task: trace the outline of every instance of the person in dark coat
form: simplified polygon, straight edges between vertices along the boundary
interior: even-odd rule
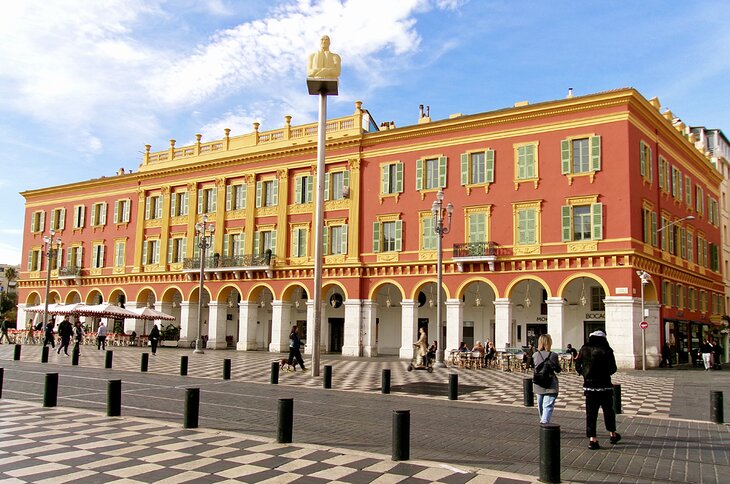
[[[68,349],[73,331],[73,326],[66,316],[60,324],[59,323],[58,333],[61,339],[57,353],[59,355],[62,349],[67,357],[68,355]]]
[[[289,349],[288,364],[292,366],[292,362],[296,359],[300,366],[303,371],[307,371],[306,370],[303,359],[301,355],[300,348],[301,344],[298,333],[298,326],[293,326],[289,336]],[[296,368],[296,362],[293,367]]]
[[[75,344],[73,350],[74,354],[80,355],[80,346],[83,341],[84,331],[80,321],[76,320],[74,327],[74,338]]]
[[[600,448],[597,436],[597,419],[599,407],[603,411],[605,427],[609,431],[611,444],[616,444],[621,440],[621,436],[616,431],[616,417],[613,408],[613,385],[610,376],[617,371],[614,353],[606,338],[604,331],[598,330],[590,334],[588,341],[580,350],[576,363],[576,369],[583,377],[584,381],[583,388],[586,401],[586,435],[589,439],[589,449],[596,450]]]
[[[157,324],[153,324],[153,327],[148,336],[149,342],[150,340],[153,355],[156,355],[157,348],[160,335],[159,329]]]
[[[44,342],[44,346],[48,345],[50,344],[52,348],[55,348],[54,333],[53,328],[54,330],[55,323],[52,319],[51,321],[47,323],[45,327]]]

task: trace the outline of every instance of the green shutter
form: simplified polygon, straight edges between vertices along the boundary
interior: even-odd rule
[[[158,219],[162,218],[162,202],[163,198],[161,195],[156,197],[156,218]]]
[[[596,171],[601,171],[601,138],[599,135],[590,137],[591,163],[591,170]]]
[[[658,231],[657,222],[657,213],[655,212],[651,212],[651,241],[653,246],[658,246],[658,236],[657,229]]]
[[[226,187],[225,198],[225,210],[229,212],[232,208],[232,191],[233,187],[231,185],[227,185]]]
[[[492,149],[485,151],[485,180],[488,184],[494,182],[494,173],[495,151]]]
[[[65,227],[66,210],[67,209],[63,208],[60,211],[60,218],[58,226],[59,226],[59,230],[63,230]]]
[[[27,268],[28,271],[32,271],[34,268],[32,264],[33,260],[33,250],[28,251]]]
[[[116,201],[114,204],[114,223],[118,223],[120,222],[119,215],[119,201]]]
[[[271,249],[273,255],[276,255],[277,229],[276,231],[275,229],[271,231],[271,245],[270,249]]]
[[[391,166],[387,164],[383,164],[385,165],[381,165],[381,189],[380,194],[389,194],[388,186],[389,188],[389,166]]]
[[[570,165],[570,141],[566,139],[561,140],[561,174],[568,174],[571,172]]]
[[[256,208],[260,208],[262,205],[262,181],[257,181],[256,184],[256,205],[255,203]]]
[[[423,218],[423,229],[422,240],[423,238],[422,246],[424,250],[433,250],[437,248],[435,242],[435,233],[433,229],[433,217],[429,216]]]
[[[144,240],[143,244],[142,259],[142,265],[146,265],[148,262],[148,241]]]
[[[343,190],[345,187],[349,188],[350,184],[350,172],[349,170],[345,170],[343,173]]]
[[[173,262],[173,245],[174,239],[170,238],[171,239],[168,239],[167,262],[169,264]]]
[[[39,224],[38,231],[43,232],[45,228],[45,211],[44,211],[40,213],[40,219]]]
[[[198,188],[197,193],[197,213],[199,214],[203,213],[203,190]]]
[[[160,245],[161,245],[159,240],[158,240],[154,242],[154,248],[153,263],[157,264],[158,262],[159,264],[160,249]]]
[[[591,206],[591,211],[592,229],[591,238],[594,240],[599,240],[603,239],[602,222],[602,203],[592,203]]]
[[[446,187],[447,179],[447,157],[441,156],[439,159],[439,175],[438,179],[439,187],[444,188]]]
[[[272,202],[274,206],[278,205],[278,179],[274,179],[272,184],[273,190],[272,198]]]
[[[295,178],[295,203],[302,203],[305,201],[302,196],[303,190],[302,186],[303,188],[304,177],[300,176]]]
[[[652,150],[650,147],[648,150],[648,158],[647,162],[648,172],[648,177],[650,182],[653,182],[653,157]]]
[[[397,220],[396,222],[395,220],[395,233],[396,231],[395,251],[402,251],[402,227],[403,223],[401,220]]]
[[[373,222],[373,252],[375,253],[380,252],[381,248],[381,234],[380,236],[381,228],[381,222]]]
[[[647,172],[646,167],[647,163],[646,154],[646,144],[642,141],[640,144],[640,173],[642,177],[645,177]]]
[[[468,242],[471,243],[475,242],[479,242],[481,240],[477,240],[476,235],[478,231],[478,223],[476,219],[476,214],[470,214],[469,217],[469,229]]]
[[[658,182],[660,189],[665,190],[666,190],[665,179],[665,160],[660,156],[658,160]]]
[[[329,231],[327,226],[323,226],[322,239],[322,251],[325,256],[330,255],[329,252]]]
[[[330,199],[330,189],[329,191],[330,183],[330,177],[331,177],[330,173],[325,173],[324,176],[324,200],[326,201]]]
[[[340,249],[340,253],[343,254],[347,254],[347,230],[348,226],[346,225],[342,225],[341,232]]]
[[[460,156],[461,178],[461,185],[463,186],[469,184],[469,153],[462,153]]]
[[[253,248],[254,256],[258,256],[261,254],[260,241],[260,233],[261,232],[257,231],[254,234],[254,241]]]
[[[561,206],[562,234],[562,242],[572,241],[572,232],[571,221],[572,213],[571,206],[567,205]]]
[[[149,220],[150,216],[151,197],[150,196],[146,196],[148,197],[145,197],[145,220]]]
[[[398,194],[403,192],[403,171],[404,167],[402,162],[398,162],[396,165],[396,179],[395,190]]]
[[[423,189],[423,163],[424,163],[423,159],[419,159],[417,160],[416,161],[416,190],[420,191],[421,190]]]
[[[232,236],[231,234],[225,234],[223,237],[223,247],[222,249],[224,258],[225,257],[229,257],[231,256],[230,251],[230,240]]]
[[[176,211],[177,201],[177,195],[176,193],[172,193],[170,197],[171,200],[170,205],[170,216],[175,216],[177,215]]]
[[[216,212],[217,208],[217,188],[212,188],[214,189],[210,189],[210,198],[211,196],[210,210],[212,212]]]
[[[95,225],[97,220],[97,214],[98,208],[99,208],[97,204],[93,204],[92,207],[92,211],[90,225]],[[77,228],[79,228],[83,227],[83,218],[80,218],[82,219],[78,221],[78,225]]]
[[[298,229],[294,229],[292,235],[292,241],[291,252],[293,257],[300,257],[301,255],[299,252],[300,235],[300,230]]]
[[[312,202],[313,196],[313,178],[312,176],[308,176],[304,179],[306,179],[306,197],[305,202],[309,203]]]

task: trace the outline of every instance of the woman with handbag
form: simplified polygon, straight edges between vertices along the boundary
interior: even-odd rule
[[[551,352],[552,340],[550,334],[541,334],[538,339],[538,351],[532,354],[532,358],[535,370],[533,378],[533,392],[538,396],[538,410],[541,424],[545,424],[550,423],[554,407],[554,404],[559,392],[559,385],[557,376],[555,374],[561,371],[560,365],[557,353]],[[541,381],[542,375],[552,373],[552,377],[547,381]]]

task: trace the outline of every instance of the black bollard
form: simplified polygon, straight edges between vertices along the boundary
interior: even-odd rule
[[[16,344],[14,350],[14,355],[13,359],[18,362],[21,358],[21,346],[20,344]]]
[[[107,416],[113,417],[114,416],[121,416],[121,388],[122,380],[109,380],[108,383],[107,408]]]
[[[2,398],[2,392],[4,376],[4,368],[0,368],[0,398]]]
[[[449,400],[458,400],[458,374],[453,373],[449,375],[449,397],[448,395]]]
[[[224,359],[223,364],[223,379],[226,380],[230,380],[231,378],[231,359]]]
[[[292,443],[293,418],[293,398],[280,398],[278,401],[278,418],[277,441],[279,443]]]
[[[560,426],[555,424],[541,424],[539,430],[540,435],[539,440],[540,444],[540,481],[548,483],[560,483]]]
[[[711,421],[715,423],[722,424],[724,423],[723,391],[711,391],[710,394],[711,406],[710,411]]]
[[[55,407],[57,404],[58,387],[59,377],[58,373],[47,373],[45,376],[45,382],[43,404],[44,407]]]
[[[46,363],[48,362],[49,350],[48,346],[43,346],[41,356],[41,363]]]
[[[110,370],[113,366],[113,350],[106,350],[105,359],[105,368]]]
[[[523,378],[523,405],[526,407],[533,407],[534,405],[533,378]]]
[[[197,428],[198,426],[199,408],[200,392],[199,388],[186,388],[184,408],[184,428]]]
[[[271,367],[270,382],[272,384],[278,384],[279,379],[279,375],[280,365],[278,361],[275,361],[271,363]]]
[[[78,366],[79,364],[80,350],[75,346],[73,350],[72,351],[72,359],[71,364],[74,366]]]
[[[381,392],[384,394],[389,394],[391,385],[391,369],[382,369],[381,386]]]
[[[622,414],[622,405],[621,388],[621,384],[613,384],[613,407],[615,414]]]
[[[148,371],[149,357],[149,353],[145,352],[141,354],[141,364],[140,371],[142,372],[146,372]]]
[[[185,377],[188,373],[188,356],[181,356],[180,365],[180,375]]]
[[[394,410],[392,420],[392,460],[396,461],[409,460],[410,448],[410,410]]]
[[[330,365],[325,365],[324,368],[323,383],[323,387],[326,389],[331,389],[332,387],[332,366]]]

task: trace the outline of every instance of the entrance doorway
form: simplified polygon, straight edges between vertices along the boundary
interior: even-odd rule
[[[584,342],[587,342],[589,336],[592,332],[600,330],[605,332],[605,321],[584,321]]]
[[[330,353],[341,353],[343,344],[344,334],[344,318],[329,318],[328,320],[330,327],[329,335],[330,333],[329,350]]]
[[[526,324],[527,335],[526,344],[528,347],[531,345],[537,348],[538,339],[540,335],[547,333],[547,324]]]

